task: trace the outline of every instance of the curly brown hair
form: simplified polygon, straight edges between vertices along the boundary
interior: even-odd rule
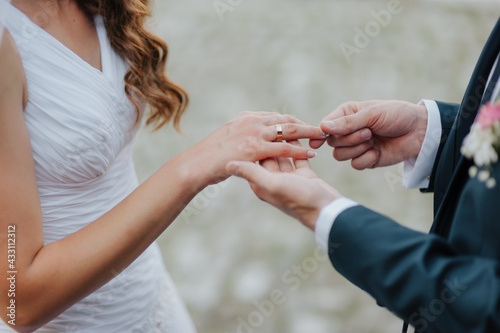
[[[166,64],[168,53],[168,47],[163,40],[146,30],[144,26],[145,20],[150,14],[148,0],[77,0],[78,5],[90,15],[101,15],[104,20],[111,46],[127,61],[130,67],[124,78],[125,82],[125,92],[136,108],[137,114],[136,124],[139,119],[139,98],[150,104],[150,114],[145,124],[152,125],[157,129],[173,120],[174,127],[180,131],[180,119],[188,104],[188,95],[184,89],[169,79],[166,75]]]

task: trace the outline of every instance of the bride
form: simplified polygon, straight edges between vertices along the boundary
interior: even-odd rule
[[[165,43],[144,29],[143,24],[149,10],[147,0],[12,0],[0,0],[0,18],[5,28],[0,44],[0,221],[0,272],[2,332],[173,332],[186,333],[195,332],[195,328],[166,271],[155,239],[167,228],[193,197],[207,186],[227,179],[226,163],[235,160],[255,162],[270,157],[282,156],[303,159],[314,157],[314,152],[289,142],[301,138],[325,139],[319,129],[302,123],[289,116],[270,113],[241,113],[205,139],[173,158],[142,184],[138,185],[131,157],[132,141],[142,117],[146,117],[146,123],[157,128],[172,121],[177,129],[188,100],[186,92],[165,76],[167,49]]]

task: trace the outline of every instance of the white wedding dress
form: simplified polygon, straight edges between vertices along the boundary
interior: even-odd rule
[[[38,26],[20,11],[4,0],[0,0],[0,8],[7,8],[9,13],[1,13],[6,28],[14,38],[20,52],[28,83],[29,101],[24,113],[32,145],[38,187],[43,215],[43,231],[46,244],[56,241],[84,227],[110,210],[134,190],[138,185],[132,159],[132,143],[137,127],[133,127],[136,116],[136,112],[124,92],[124,75],[127,69],[126,62],[111,49],[102,18],[96,16],[95,21],[100,41],[103,71],[94,68]],[[125,270],[100,289],[68,309],[36,332],[83,332],[87,333],[134,332],[154,332],[193,333],[195,329],[185,307],[164,267],[159,247],[155,242]],[[0,332],[13,332],[4,323],[0,322]]]

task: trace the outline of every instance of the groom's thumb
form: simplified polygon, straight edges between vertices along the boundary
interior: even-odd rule
[[[326,133],[333,135],[348,135],[358,131],[361,129],[368,127],[369,121],[369,116],[370,116],[368,112],[361,112],[346,116],[340,117],[334,120],[327,120],[323,121],[320,125],[321,130]]]
[[[259,178],[260,167],[254,163],[248,162],[229,162],[226,167],[226,169],[231,175],[243,178],[249,181],[253,181]]]

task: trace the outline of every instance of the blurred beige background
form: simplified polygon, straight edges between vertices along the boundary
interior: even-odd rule
[[[174,155],[199,141],[242,110],[273,110],[294,115],[315,125],[335,107],[348,100],[399,99],[417,102],[423,98],[459,102],[482,47],[500,12],[499,1],[422,1],[400,0],[399,14],[395,14],[378,29],[372,11],[387,10],[390,1],[254,0],[157,0],[149,23],[152,29],[168,42],[170,49],[168,69],[170,76],[190,92],[191,104],[182,124],[185,137],[170,128],[153,133],[143,129],[137,138],[135,156],[138,175],[142,181]],[[220,185],[210,187],[197,197],[160,239],[166,264],[201,333],[271,332],[310,333],[337,332],[400,332],[401,321],[385,309],[379,308],[372,298],[346,281],[316,249],[313,234],[298,223],[258,200],[242,180],[232,179]],[[361,172],[351,169],[349,163],[337,163],[331,156],[331,149],[323,147],[313,165],[318,174],[346,195],[412,228],[427,231],[432,221],[432,196],[401,188],[401,166]],[[362,29],[371,28],[369,42],[352,55],[349,63],[341,50],[341,42],[355,46],[356,27]],[[269,305],[273,291],[282,294],[279,304]]]

